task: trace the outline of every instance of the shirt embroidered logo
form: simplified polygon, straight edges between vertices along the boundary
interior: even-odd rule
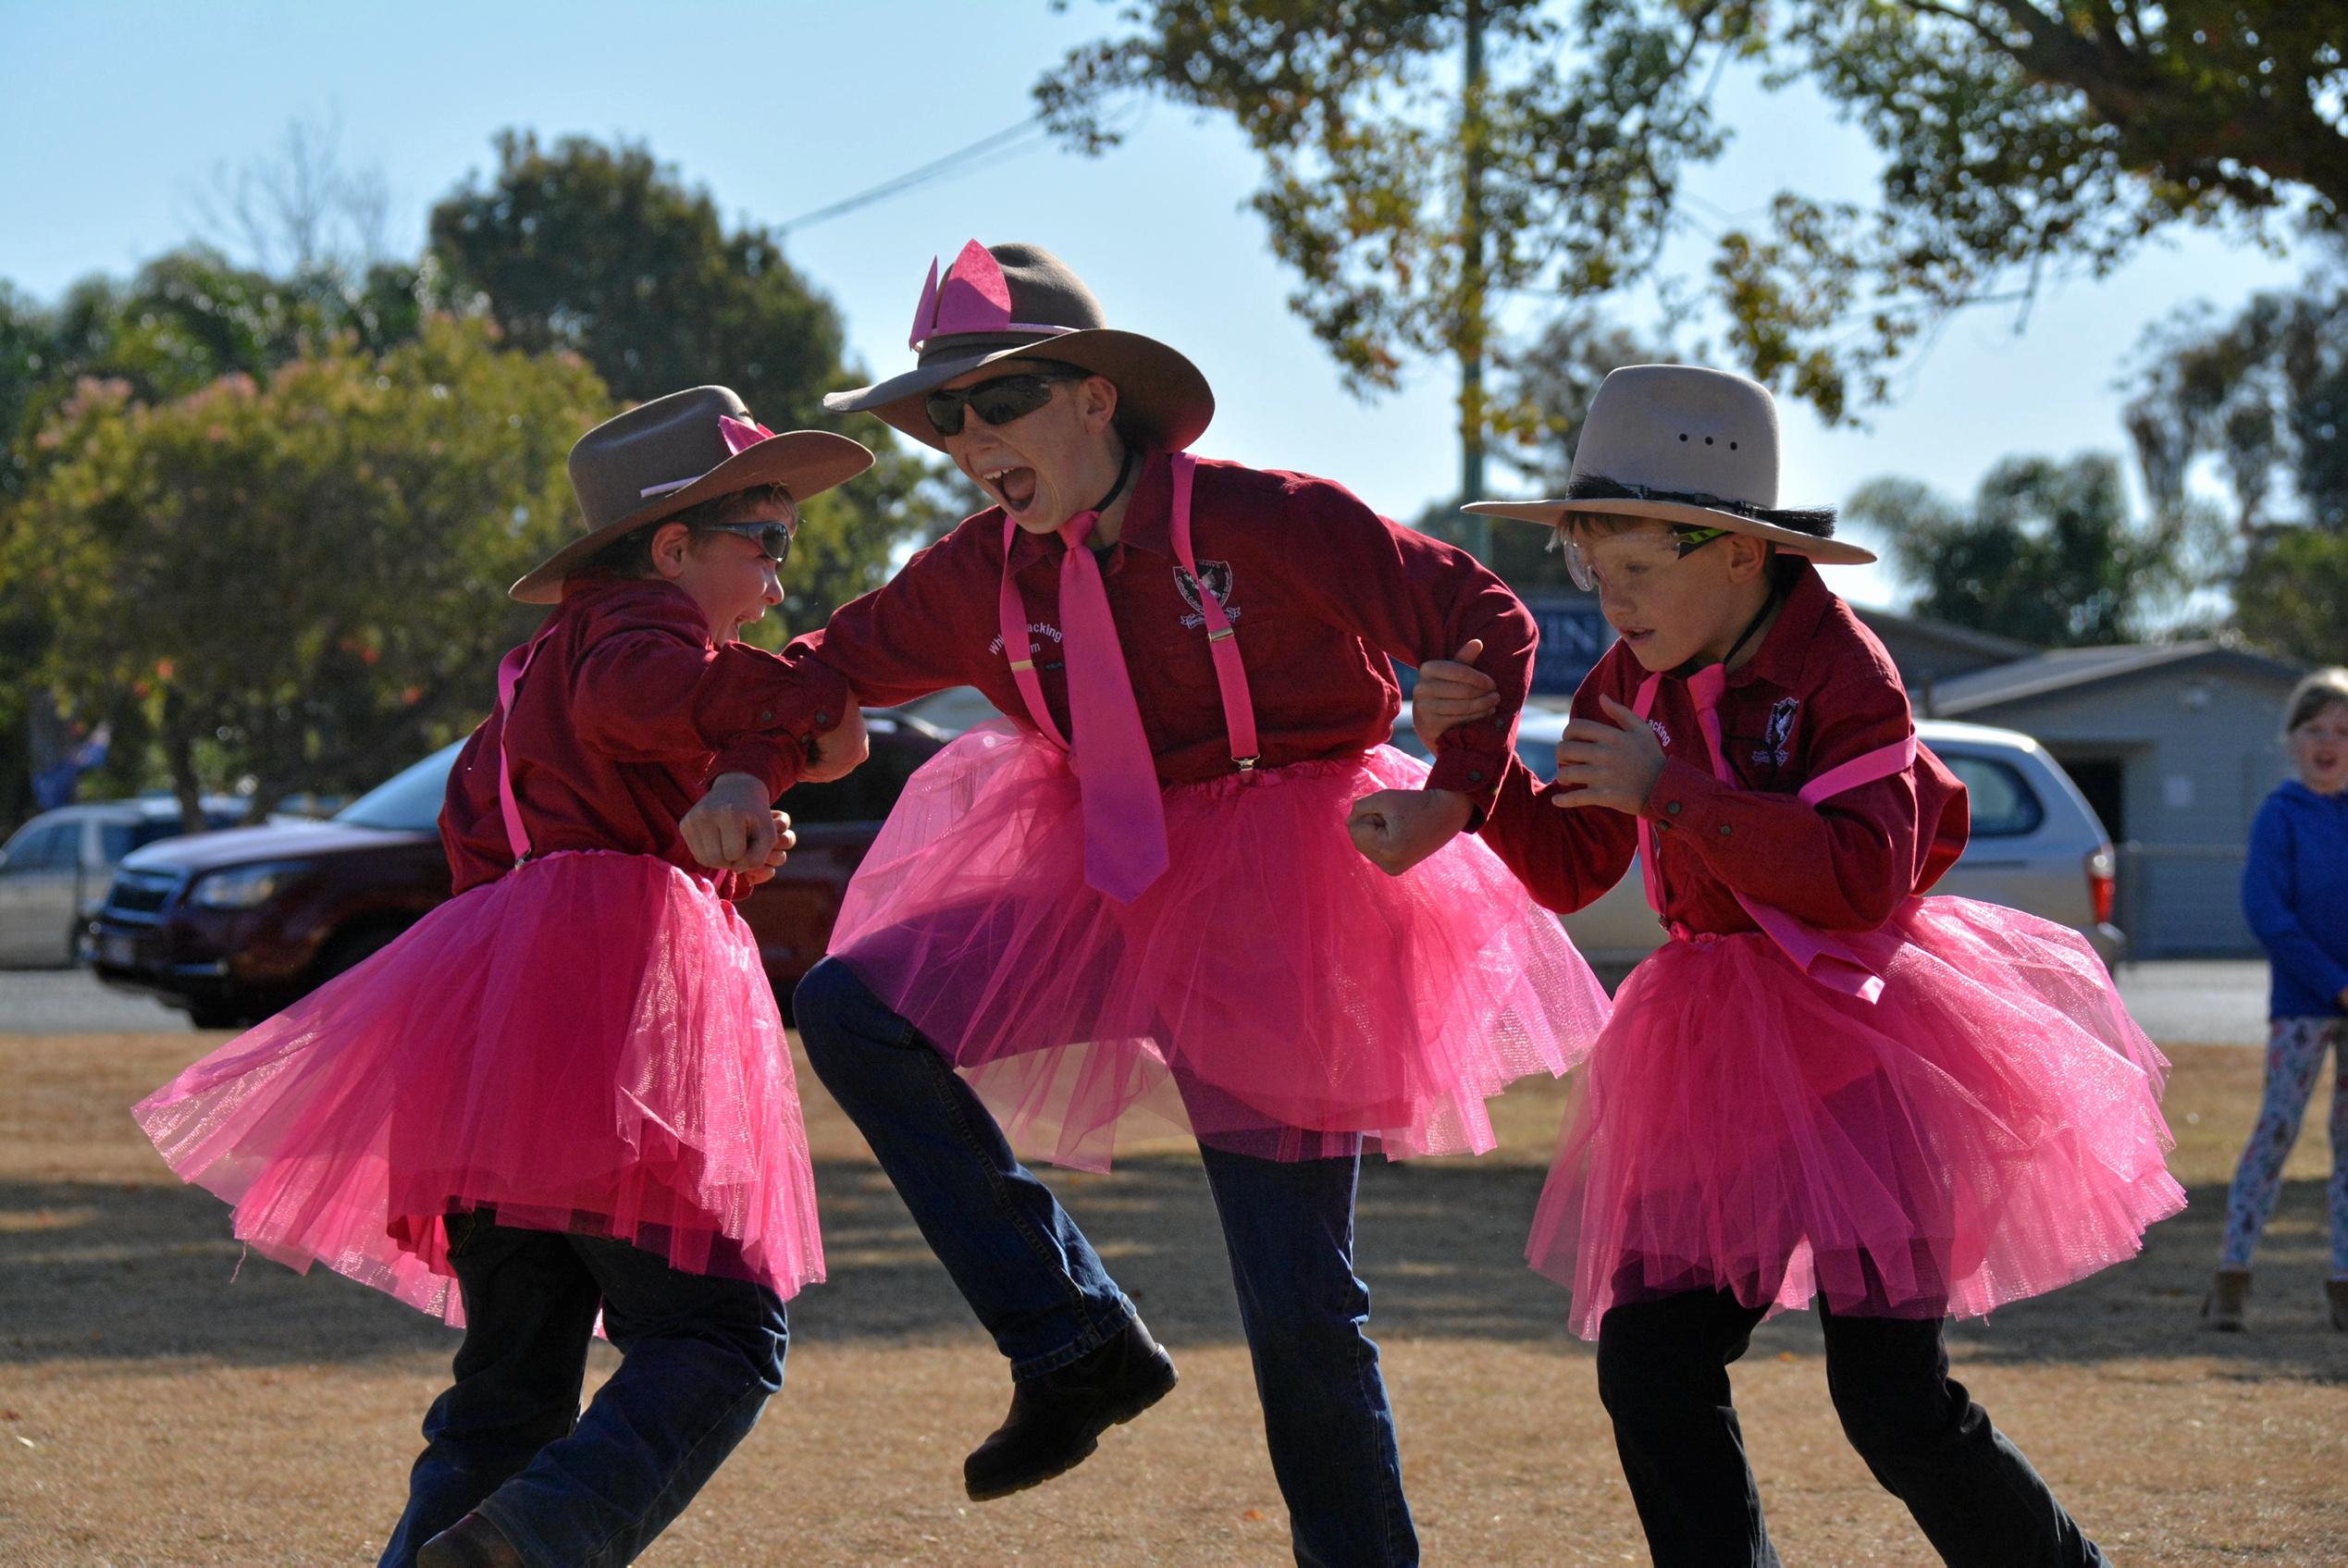
[[[1782,766],[1789,759],[1792,731],[1799,706],[1798,698],[1789,697],[1779,699],[1772,706],[1761,747],[1753,754],[1755,763],[1773,763]]]
[[[1203,611],[1199,579],[1204,578],[1205,588],[1213,594],[1217,603],[1229,612],[1233,587],[1233,572],[1230,562],[1219,560],[1200,560],[1198,563],[1199,578],[1193,578],[1188,570],[1178,563],[1172,569],[1177,588],[1195,614]],[[1186,619],[1185,624],[1195,624],[1199,623]]]

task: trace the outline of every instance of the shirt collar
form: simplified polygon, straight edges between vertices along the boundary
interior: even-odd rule
[[[1812,562],[1798,557],[1799,569],[1771,626],[1765,631],[1752,659],[1728,675],[1729,684],[1736,685],[1754,680],[1765,681],[1785,690],[1795,690],[1800,684],[1808,652],[1834,599]]]
[[[1127,546],[1170,557],[1171,456],[1168,453],[1143,448],[1138,456],[1118,541]],[[1057,562],[1065,549],[1056,536],[1039,535],[1017,529],[1010,549],[1009,568],[1016,574],[1042,559]],[[997,527],[1003,513],[999,507],[991,510]]]

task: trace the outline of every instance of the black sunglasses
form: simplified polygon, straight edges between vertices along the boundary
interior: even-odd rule
[[[929,393],[923,406],[933,430],[941,437],[957,436],[964,427],[964,409],[969,408],[986,425],[999,426],[1036,411],[1050,400],[1053,383],[1085,380],[1094,373],[1072,368],[1018,373],[992,378],[961,389]]]
[[[765,558],[779,567],[788,560],[794,537],[789,528],[778,523],[742,523],[738,524],[704,524],[698,525],[698,531],[728,533],[749,538],[758,544]]]

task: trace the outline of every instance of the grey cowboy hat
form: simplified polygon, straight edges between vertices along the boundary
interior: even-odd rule
[[[1766,388],[1744,377],[1687,365],[1649,364],[1619,367],[1605,377],[1584,422],[1563,499],[1468,504],[1469,512],[1556,525],[1567,512],[1599,512],[1724,529],[1761,537],[1822,563],[1863,564],[1878,559],[1863,548],[1833,538],[1834,510],[1779,508],[1779,430],[1773,400]]]
[[[1214,397],[1201,371],[1179,352],[1144,335],[1107,328],[1099,301],[1067,265],[1040,246],[1013,242],[987,248],[971,240],[941,278],[933,258],[908,344],[919,356],[916,368],[871,386],[824,397],[824,407],[833,412],[870,412],[916,440],[942,451],[945,443],[930,424],[921,403],[925,395],[957,377],[997,361],[1026,357],[1054,360],[1104,377],[1118,388],[1118,423],[1154,446],[1169,451],[1185,450],[1207,427],[1214,411]]]
[[[559,602],[562,579],[607,545],[631,531],[722,496],[769,484],[782,484],[799,503],[861,473],[874,462],[872,452],[853,439],[829,432],[806,430],[772,433],[755,422],[736,393],[723,386],[704,386],[654,399],[597,426],[579,439],[568,456],[568,473],[584,516],[586,532],[512,585],[510,597],[524,602]]]

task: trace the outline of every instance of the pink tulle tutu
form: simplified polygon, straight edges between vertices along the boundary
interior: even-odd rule
[[[2127,1015],[2100,960],[2075,932],[2009,909],[1955,897],[1910,900],[1882,931],[1846,939],[1886,981],[1873,1006],[1805,977],[1767,937],[1750,932],[1671,943],[1633,972],[1591,1060],[1531,1230],[1529,1261],[1574,1290],[1574,1330],[1591,1339],[1610,1305],[1686,1290],[1726,1290],[1749,1307],[1797,1308],[1820,1296],[1836,1312],[1884,1316],[1972,1315],[2057,1288],[2137,1253],[2146,1226],[2182,1208],[2184,1195],[2164,1163],[2172,1141],[2157,1105],[2169,1064]]]
[[[490,1206],[503,1225],[612,1236],[660,1253],[680,1270],[755,1279],[786,1296],[823,1276],[810,1162],[784,1030],[750,932],[734,908],[684,871],[650,857],[592,852],[551,854],[444,904],[371,959],[200,1061],[135,1108],[136,1117],[175,1173],[233,1204],[235,1234],[266,1255],[303,1271],[314,1260],[456,1325],[463,1316],[446,1253],[445,1213]]]
[[[1489,1150],[1495,1142],[1485,1102],[1519,1076],[1563,1072],[1588,1051],[1610,1009],[1606,996],[1553,918],[1536,907],[1481,840],[1464,834],[1400,879],[1386,876],[1355,851],[1343,823],[1353,800],[1379,789],[1420,787],[1427,769],[1392,748],[1176,786],[1164,794],[1170,870],[1128,907],[1085,885],[1077,781],[1062,753],[1027,731],[996,722],[966,734],[918,772],[850,888],[830,949],[962,1070],[1016,1143],[1066,1166],[1106,1167],[1121,1124],[1186,1130],[1240,1151],[1291,1160],[1336,1152],[1364,1134],[1391,1156]]]

